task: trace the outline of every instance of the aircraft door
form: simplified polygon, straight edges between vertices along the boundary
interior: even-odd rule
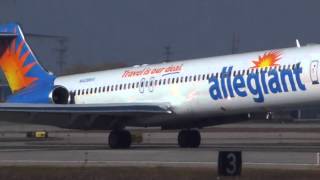
[[[140,80],[139,87],[139,91],[140,93],[144,93],[145,80],[147,79],[143,78]]]
[[[149,81],[149,85],[148,88],[149,92],[153,92],[154,88],[154,79],[156,78],[152,77],[151,77]]]
[[[310,77],[313,85],[314,84],[319,84],[318,70],[319,68],[319,61],[317,60],[313,60],[310,65]]]

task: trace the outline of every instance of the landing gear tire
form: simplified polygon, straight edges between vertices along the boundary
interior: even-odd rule
[[[178,135],[178,143],[181,148],[198,148],[201,142],[201,136],[199,131],[197,130],[181,130]]]
[[[179,132],[178,137],[178,143],[181,148],[187,148],[188,146],[188,131],[184,130],[183,130]]]
[[[109,142],[109,147],[112,149],[125,149],[130,148],[131,144],[131,135],[129,131],[125,130],[115,130],[110,132],[109,136],[108,140],[109,138],[108,144]]]

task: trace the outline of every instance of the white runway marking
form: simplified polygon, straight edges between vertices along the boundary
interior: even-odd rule
[[[86,165],[90,166],[90,165],[94,166],[98,165],[105,166],[194,166],[211,167],[215,167],[217,166],[217,162],[183,162],[173,161],[169,162],[163,161],[84,161],[70,161],[44,160],[0,160],[0,165],[56,165],[64,165],[81,166]],[[267,168],[278,167],[314,167],[320,167],[316,165],[318,164],[296,163],[280,163],[260,162],[244,162],[243,165],[246,166],[269,167]]]

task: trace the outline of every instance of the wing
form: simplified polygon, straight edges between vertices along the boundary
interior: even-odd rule
[[[37,124],[52,125],[64,128],[79,129],[109,129],[116,125],[120,125],[135,124],[138,120],[143,118],[146,119],[157,116],[159,117],[172,115],[173,113],[168,103],[160,103],[156,104],[152,103],[125,103],[103,104],[70,104],[66,105],[50,104],[37,104],[15,103],[0,103],[0,121],[6,121],[20,123],[28,123]]]

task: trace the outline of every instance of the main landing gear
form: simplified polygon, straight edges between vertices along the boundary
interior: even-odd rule
[[[181,148],[198,148],[201,142],[201,136],[199,131],[197,130],[181,130],[178,135],[178,143]]]
[[[123,130],[112,130],[109,135],[109,147],[112,149],[126,149],[130,148],[132,141],[130,132],[122,129]],[[198,148],[201,142],[201,136],[199,131],[197,130],[181,130],[178,135],[178,143],[181,148]]]
[[[129,131],[125,130],[112,130],[109,135],[109,147],[113,149],[125,149],[130,148],[131,144],[131,133]]]

